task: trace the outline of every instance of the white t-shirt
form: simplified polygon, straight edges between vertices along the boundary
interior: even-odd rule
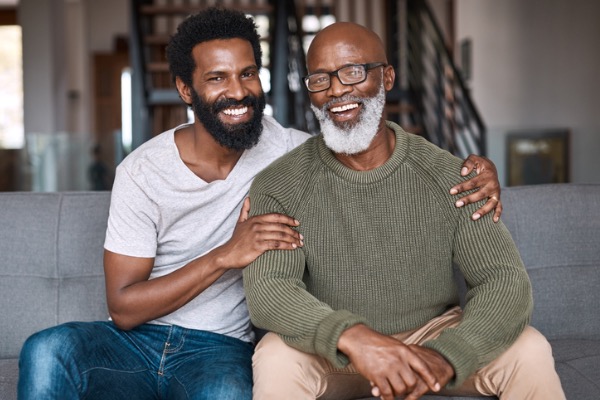
[[[226,179],[207,183],[192,172],[182,161],[174,140],[174,132],[185,125],[166,131],[143,144],[124,159],[118,167],[112,193],[108,225],[104,247],[111,252],[137,257],[155,257],[150,279],[168,274],[229,240],[236,224],[243,201],[256,174],[276,159],[305,141],[310,135],[294,129],[284,128],[271,117],[265,116],[263,120],[263,131],[258,145],[244,152]],[[162,324],[172,324],[193,329],[209,331],[230,336],[246,341],[253,341],[253,336],[243,290],[242,270],[229,270],[208,288],[183,307],[149,323]]]

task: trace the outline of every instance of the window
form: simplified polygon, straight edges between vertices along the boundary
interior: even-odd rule
[[[9,149],[21,149],[24,145],[23,106],[23,79],[22,56],[22,38],[21,27],[16,25],[0,25],[0,148]]]
[[[335,22],[336,22],[332,7],[328,6],[314,7],[310,6],[304,8],[304,14],[302,17],[302,29],[304,33],[303,44],[304,52],[306,53],[312,41],[317,33],[322,29]]]

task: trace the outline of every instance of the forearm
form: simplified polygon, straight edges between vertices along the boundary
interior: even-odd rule
[[[337,366],[345,366],[349,360],[337,349],[337,340],[344,330],[358,323],[367,323],[363,318],[342,310],[336,312],[307,292],[301,278],[304,270],[304,260],[301,249],[291,252],[274,251],[264,254],[244,270],[244,283],[250,315],[254,325],[278,333],[287,344],[304,352],[321,355]]]
[[[462,321],[457,328],[444,331],[438,338],[425,345],[437,351],[451,362],[456,372],[456,378],[452,384],[458,384],[476,369],[490,362],[513,343],[529,321],[532,308],[531,288],[528,277],[517,250],[508,232],[502,223],[493,224],[488,216],[476,223],[466,223],[456,236],[456,260],[469,286]]]
[[[111,277],[120,273],[116,270],[110,271],[111,256],[105,256],[105,267],[107,279],[107,296],[109,311],[112,318],[116,325],[123,329],[131,329],[139,325],[172,313],[182,307],[212,285],[227,269],[223,267],[223,259],[218,248],[192,261],[181,268],[166,275],[149,280],[149,273],[141,279],[135,279],[134,283],[121,286],[111,281]]]

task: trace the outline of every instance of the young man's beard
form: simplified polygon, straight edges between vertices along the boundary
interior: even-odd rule
[[[237,150],[243,150],[250,149],[258,143],[262,130],[262,122],[263,112],[266,102],[264,93],[262,91],[259,96],[248,96],[240,101],[233,99],[225,99],[216,101],[212,104],[201,100],[196,91],[192,89],[192,108],[196,117],[219,144],[230,149]],[[236,124],[226,124],[221,121],[218,116],[219,112],[229,107],[242,105],[250,107],[253,113],[252,119],[247,122]]]
[[[359,153],[367,150],[378,130],[385,102],[385,89],[382,83],[378,92],[374,97],[368,98],[361,98],[347,95],[333,101],[329,102],[320,108],[310,105],[320,123],[324,141],[328,148],[337,153],[350,155]],[[363,108],[355,123],[349,123],[337,124],[329,118],[328,110],[333,104],[343,102],[348,102],[355,101],[363,104]]]

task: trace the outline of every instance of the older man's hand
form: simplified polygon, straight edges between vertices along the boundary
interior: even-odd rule
[[[498,222],[503,210],[500,198],[501,189],[495,165],[490,160],[485,157],[472,154],[463,162],[461,170],[461,175],[466,176],[474,171],[478,174],[473,177],[451,188],[450,193],[454,195],[458,194],[471,190],[476,190],[468,195],[458,199],[455,203],[457,207],[461,207],[465,205],[487,199],[486,203],[472,215],[472,219],[476,220],[494,210],[494,214],[493,218],[494,222]]]
[[[454,374],[453,368],[445,359],[434,351],[420,346],[408,346],[396,339],[379,333],[363,325],[356,325],[343,333],[338,342],[338,349],[348,356],[355,369],[371,382],[373,387],[372,394],[384,400],[392,400],[397,396],[405,395],[407,400],[415,400],[428,392],[437,392],[442,389]]]

